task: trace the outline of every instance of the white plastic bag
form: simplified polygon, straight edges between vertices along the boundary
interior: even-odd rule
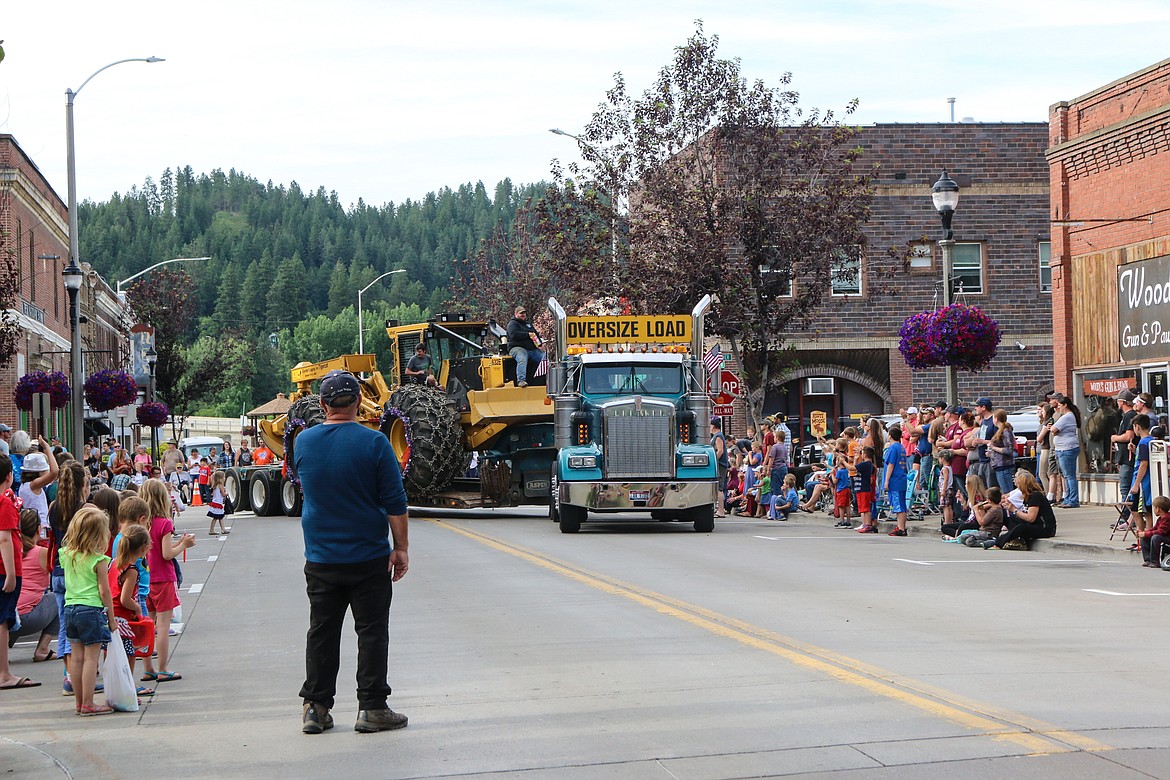
[[[126,712],[137,712],[139,708],[136,684],[133,678],[121,636],[116,631],[107,646],[107,653],[103,671],[103,679],[107,704],[116,710]]]

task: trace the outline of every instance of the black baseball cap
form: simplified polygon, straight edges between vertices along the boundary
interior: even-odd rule
[[[322,399],[328,406],[335,407],[349,406],[360,394],[360,385],[356,377],[350,372],[339,370],[333,370],[322,381],[320,387],[320,394]]]

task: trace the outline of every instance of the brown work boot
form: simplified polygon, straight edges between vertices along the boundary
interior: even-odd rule
[[[372,733],[403,728],[408,724],[408,717],[395,712],[389,709],[372,709],[368,710],[360,710],[353,730],[363,733]]]
[[[306,734],[319,734],[326,730],[333,728],[334,724],[332,717],[328,709],[323,705],[312,703],[307,701],[303,703],[302,732]]]

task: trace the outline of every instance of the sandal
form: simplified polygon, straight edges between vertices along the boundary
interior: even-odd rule
[[[151,689],[144,686],[138,686],[136,690],[136,695],[141,697],[144,696],[151,696],[155,694],[155,689]]]
[[[45,657],[37,658],[34,653],[33,662],[36,663],[50,661],[55,659],[59,656],[54,651],[50,649]]]
[[[172,681],[177,681],[183,679],[181,674],[170,672],[158,672],[154,678],[157,682]]]
[[[91,706],[84,706],[84,705],[77,709],[77,714],[81,716],[92,716],[108,714],[114,712],[114,708],[106,704],[101,705]]]
[[[143,674],[143,675],[139,680],[143,682],[154,681],[158,681],[158,672],[148,671]]]

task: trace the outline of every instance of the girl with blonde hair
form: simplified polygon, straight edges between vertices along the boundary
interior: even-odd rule
[[[173,538],[174,526],[170,516],[170,498],[165,483],[158,479],[149,479],[143,485],[141,496],[146,503],[150,516],[150,546],[147,556],[150,579],[147,603],[150,616],[158,628],[156,648],[158,658],[157,671],[147,671],[141,680],[162,682],[182,679],[181,675],[168,671],[169,656],[169,629],[174,609],[180,605],[177,586],[178,574],[174,560],[195,543],[195,537],[186,533],[176,542]]]
[[[73,683],[77,715],[103,715],[114,710],[105,704],[95,706],[94,697],[98,663],[102,643],[110,640],[112,633],[117,631],[108,579],[109,556],[105,554],[110,540],[109,522],[104,512],[96,507],[86,506],[79,510],[71,520],[60,555],[66,585],[65,604],[65,632],[73,647],[69,659],[70,676]]]

